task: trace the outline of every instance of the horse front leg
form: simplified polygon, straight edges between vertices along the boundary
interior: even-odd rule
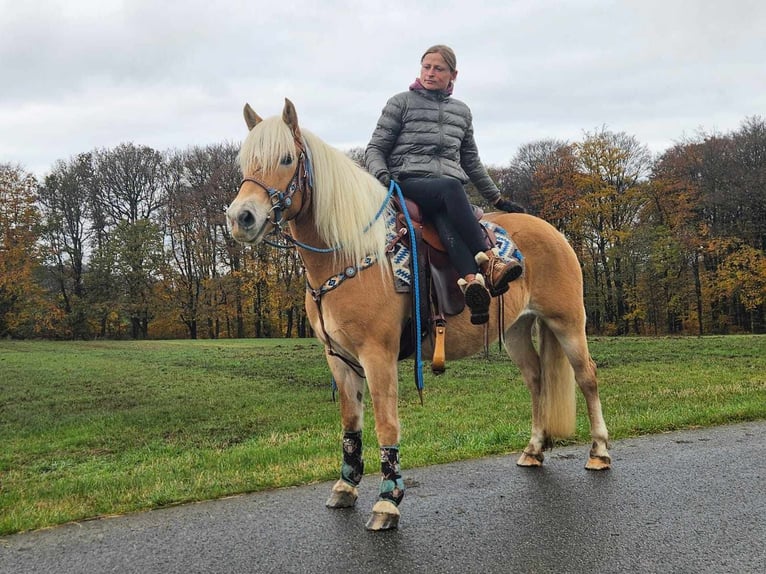
[[[327,360],[336,382],[338,389],[343,434],[342,443],[342,456],[341,477],[334,485],[325,506],[331,508],[348,508],[354,506],[358,497],[358,487],[363,477],[364,467],[362,437],[364,397],[364,379],[348,365],[336,357],[328,355]]]
[[[382,475],[378,499],[373,507],[371,516],[366,524],[367,530],[385,530],[397,528],[400,516],[399,506],[403,500],[405,488],[400,466],[399,450],[400,428],[398,413],[398,376],[396,355],[389,356],[384,352],[373,352],[371,360],[363,361],[367,377],[374,410],[376,433],[379,442],[381,471]]]

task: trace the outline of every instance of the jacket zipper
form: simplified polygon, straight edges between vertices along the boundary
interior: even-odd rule
[[[444,147],[444,102],[440,100],[438,101],[439,111],[438,117],[439,133],[439,138],[436,157],[437,157],[438,177],[443,177],[444,172],[443,167],[443,160],[442,155]]]

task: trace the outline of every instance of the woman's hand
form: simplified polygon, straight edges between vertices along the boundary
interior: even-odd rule
[[[526,213],[526,209],[521,205],[501,197],[494,204],[495,207],[503,211],[511,213]]]

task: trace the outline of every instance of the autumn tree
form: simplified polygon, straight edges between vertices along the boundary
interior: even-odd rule
[[[25,337],[51,335],[58,317],[54,306],[47,300],[41,281],[41,256],[38,241],[41,228],[41,217],[36,204],[37,181],[35,177],[18,166],[2,163],[0,167],[0,336]]]
[[[364,167],[364,157],[365,147],[355,147],[346,151],[345,154],[361,167]]]
[[[764,304],[754,304],[746,289],[731,289],[732,270],[741,268],[743,260],[752,262],[751,270],[757,273],[760,268],[756,253],[763,254],[766,237],[766,165],[766,124],[762,118],[754,117],[746,120],[738,131],[725,135],[703,135],[697,145],[700,157],[698,176],[700,182],[702,215],[709,238],[704,250],[704,268],[709,277],[708,288],[711,303],[710,318],[713,328],[720,332],[727,332],[731,326],[760,331],[764,328]],[[761,277],[753,277],[756,286],[762,281]],[[735,274],[742,281],[745,277]]]
[[[192,170],[196,175],[197,186],[204,191],[205,200],[204,209],[207,236],[210,242],[208,248],[212,263],[210,269],[211,285],[209,302],[212,313],[208,322],[208,329],[212,336],[219,337],[225,324],[228,336],[245,337],[245,323],[242,287],[242,268],[243,246],[233,239],[226,223],[225,210],[236,195],[241,181],[241,175],[237,158],[239,146],[232,143],[206,146],[200,158],[201,170]],[[236,328],[234,332],[230,332],[229,325],[232,320]]]
[[[700,166],[701,158],[699,146],[688,142],[677,144],[665,152],[655,163],[647,190],[648,202],[642,216],[642,227],[645,242],[649,248],[650,260],[641,279],[640,287],[647,312],[647,319],[656,332],[676,333],[684,330],[686,323],[699,334],[705,333],[703,287],[704,272],[700,265],[704,245],[707,240],[707,227],[704,223],[701,196]]]
[[[766,251],[766,119],[757,116],[746,119],[732,136],[733,144],[732,156],[734,173],[732,196],[739,205],[740,224],[736,234],[749,246],[762,251]]]
[[[303,303],[306,282],[298,250],[237,244],[230,235],[223,213],[240,186],[236,144],[222,144],[161,153],[144,146],[124,144],[109,150],[95,150],[55,164],[41,186],[19,167],[0,165],[0,336],[147,337],[151,323],[153,336],[228,337],[310,336]],[[654,161],[634,137],[604,129],[589,133],[578,143],[544,140],[523,145],[509,165],[487,167],[504,196],[523,204],[530,212],[549,221],[567,237],[581,260],[589,328],[599,333],[763,332],[766,286],[766,125],[761,117],[751,117],[729,134],[705,134],[677,143]],[[466,189],[474,203],[488,207],[470,184]],[[347,154],[358,161],[362,150],[358,147]]]
[[[651,165],[651,155],[646,146],[639,143],[635,136],[603,130],[587,134],[584,141],[576,145],[578,168],[577,184],[579,197],[577,210],[574,214],[575,225],[582,229],[590,260],[585,262],[586,284],[591,290],[590,310],[596,313],[594,322],[600,328],[607,327],[616,334],[625,334],[630,327],[628,319],[629,310],[626,304],[627,291],[634,288],[637,268],[642,254],[634,249],[638,245],[633,240],[632,234],[646,200],[646,181]]]

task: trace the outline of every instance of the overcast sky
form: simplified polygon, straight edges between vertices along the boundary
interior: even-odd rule
[[[434,43],[448,43],[457,53],[459,74],[454,95],[472,107],[477,142],[485,164],[506,165],[523,144],[550,138],[573,141],[601,128],[630,134],[657,154],[685,137],[736,130],[747,116],[766,116],[766,3],[762,0],[465,0],[357,0],[157,0],[0,0],[0,161],[19,165],[41,177],[58,161],[85,151],[131,142],[160,150],[241,140],[246,132],[241,110],[246,101],[263,117],[280,114],[285,96],[295,103],[301,123],[329,143],[344,150],[366,144],[386,99],[408,86],[418,73],[422,51]]]

